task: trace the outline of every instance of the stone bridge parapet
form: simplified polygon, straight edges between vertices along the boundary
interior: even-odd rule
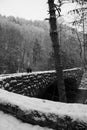
[[[55,70],[51,70],[53,71],[44,71],[40,72],[24,73],[19,73],[13,74],[1,75],[0,78],[0,88],[1,88],[8,91],[16,93],[27,96],[33,97],[37,97],[43,93],[47,88],[48,87],[54,82],[57,80],[56,74]],[[64,79],[71,78],[75,78],[77,82],[78,86],[80,83],[83,72],[84,71],[80,68],[73,68],[75,69],[71,69],[63,70],[64,78]]]

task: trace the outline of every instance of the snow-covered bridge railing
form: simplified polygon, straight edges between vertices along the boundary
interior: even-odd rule
[[[41,95],[47,88],[48,87],[54,82],[56,81],[56,73],[53,69],[53,71],[44,71],[40,72],[24,73],[19,73],[6,75],[0,76],[0,88],[5,89],[5,90],[20,94],[33,97],[37,97]],[[68,69],[63,71],[64,75],[64,79],[73,78],[75,78],[77,82],[77,86],[78,86],[81,80],[82,75],[82,71],[83,72],[81,68],[75,68],[73,69]]]
[[[2,111],[8,114],[10,114],[23,121],[24,122],[29,123],[35,125],[39,125],[39,126],[51,128],[55,130],[87,130],[87,105],[77,104],[68,104],[56,102],[48,101],[49,100],[44,100],[40,99],[32,98],[9,92],[0,89],[0,111]]]

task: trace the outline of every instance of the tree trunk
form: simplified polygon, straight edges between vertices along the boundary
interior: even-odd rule
[[[55,63],[55,67],[57,75],[57,86],[58,90],[59,100],[61,102],[66,102],[65,86],[64,84],[63,75],[61,63],[60,54],[59,42],[58,35],[57,27],[56,16],[54,4],[54,0],[48,0],[49,9],[50,17],[49,24],[50,22],[50,34],[53,46],[54,53]]]

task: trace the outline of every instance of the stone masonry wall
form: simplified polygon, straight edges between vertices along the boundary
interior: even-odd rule
[[[42,72],[37,72],[27,73],[11,74],[3,76],[0,76],[0,88],[4,89],[8,91],[9,91],[23,95],[33,97],[37,97],[43,93],[47,88],[48,87],[55,81],[57,77],[56,76],[56,72],[54,71],[44,71]],[[78,68],[73,68],[75,69],[68,69],[63,71],[64,75],[64,79],[72,77],[76,78],[76,79],[78,86],[81,80],[82,74],[83,73],[82,69]]]

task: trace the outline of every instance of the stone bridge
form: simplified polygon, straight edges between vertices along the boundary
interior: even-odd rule
[[[51,71],[34,72],[30,73],[19,73],[13,74],[1,75],[0,78],[0,88],[4,89],[8,91],[16,93],[27,96],[41,98],[50,99],[50,96],[52,101],[52,98],[51,94],[53,95],[54,88],[58,89],[56,88],[58,87],[54,87],[57,86],[56,79],[57,81],[57,78],[55,70],[53,70]],[[63,74],[66,88],[67,91],[70,91],[67,93],[73,92],[71,91],[76,90],[80,83],[83,72],[84,71],[80,68],[75,68],[71,69],[63,70]],[[54,94],[54,98],[55,102],[57,100],[58,102],[58,97],[57,93]],[[57,90],[54,91],[57,92]],[[72,95],[71,96],[72,98]],[[73,96],[74,98],[74,95]],[[70,96],[69,97],[70,99]]]
[[[32,97],[42,97],[46,96],[45,93],[47,94],[49,91],[47,90],[52,90],[52,92],[55,87],[56,89],[56,79],[57,81],[56,72],[54,71],[45,71],[43,72],[22,73],[14,74],[1,75],[0,78],[0,111],[2,111],[7,114],[9,114],[13,116],[23,122],[35,125],[38,125],[42,127],[46,127],[51,128],[55,130],[59,129],[62,130],[87,130],[87,105],[77,104],[64,103],[48,101],[49,100],[43,100],[35,98],[29,98]],[[70,94],[71,96],[71,97],[75,97],[80,89],[82,89],[81,86],[82,81],[83,70],[79,68],[75,68],[73,69],[64,70],[63,73],[64,79],[67,95],[68,96],[70,100]],[[81,93],[79,93],[79,94],[82,99],[81,94]],[[86,78],[87,74],[87,72],[85,75]],[[6,92],[9,91],[11,92]],[[24,95],[26,96],[21,96]],[[29,96],[31,97],[26,97]]]

